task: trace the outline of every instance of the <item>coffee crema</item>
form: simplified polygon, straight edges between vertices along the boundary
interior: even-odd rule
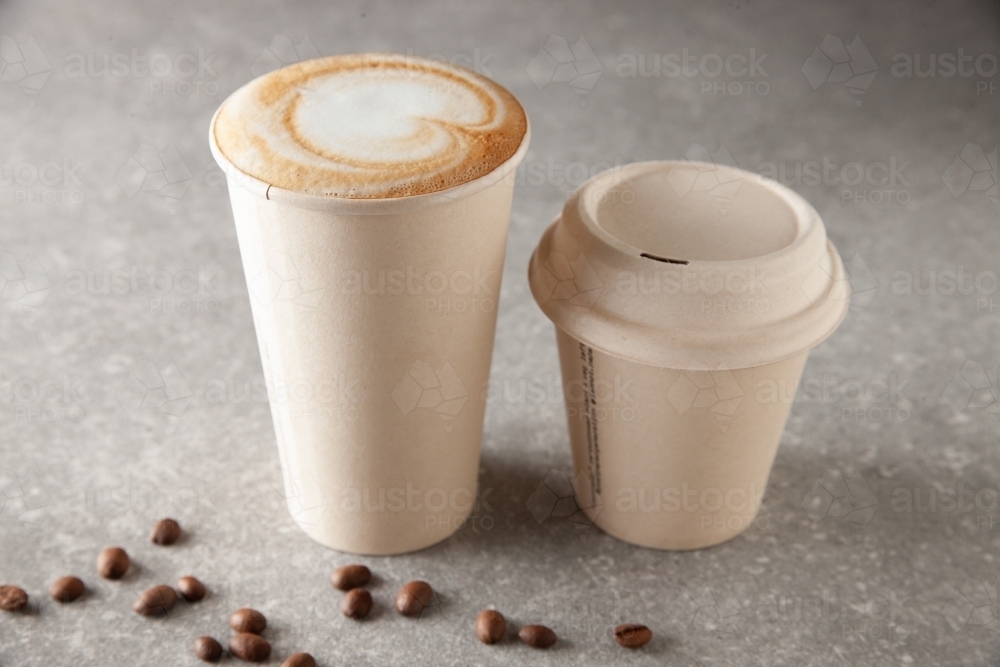
[[[436,192],[472,181],[493,171],[516,153],[527,131],[527,115],[512,94],[498,84],[471,71],[439,61],[392,54],[359,54],[328,57],[294,64],[257,78],[231,95],[218,111],[213,130],[218,149],[237,169],[271,185],[298,192],[344,198],[393,198]]]

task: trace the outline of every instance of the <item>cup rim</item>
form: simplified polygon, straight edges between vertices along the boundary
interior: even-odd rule
[[[259,179],[241,170],[226,157],[217,144],[215,133],[216,121],[228,98],[214,112],[209,128],[209,144],[213,156],[230,181],[264,199],[307,209],[346,215],[388,215],[408,213],[469,197],[513,175],[527,152],[531,136],[530,119],[525,111],[526,128],[520,144],[512,156],[489,172],[473,180],[439,191],[401,197],[377,198],[352,198],[310,194],[279,187]]]

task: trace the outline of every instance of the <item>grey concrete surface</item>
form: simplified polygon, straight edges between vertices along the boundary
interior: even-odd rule
[[[310,650],[322,665],[997,665],[1000,659],[997,586],[1000,539],[997,389],[1000,233],[996,194],[998,8],[993,3],[783,3],[527,2],[313,3],[71,3],[39,0],[0,3],[3,41],[0,250],[0,582],[23,585],[33,598],[30,614],[0,614],[0,665],[196,664],[189,645],[200,633],[225,638],[227,612],[238,605],[254,605],[269,617],[275,664],[295,650]],[[218,103],[255,74],[304,56],[385,49],[449,58],[495,77],[522,99],[533,124],[533,143],[515,197],[492,376],[498,392],[488,409],[480,483],[485,497],[468,525],[446,542],[413,556],[363,559],[377,572],[375,618],[360,624],[342,619],[326,579],[333,566],[356,560],[313,544],[294,526],[283,504],[278,460],[225,184],[209,153],[205,130]],[[664,553],[632,547],[560,516],[533,516],[527,500],[547,478],[554,485],[571,468],[553,332],[526,290],[526,261],[544,227],[583,175],[620,162],[696,155],[701,145],[712,157],[755,171],[777,170],[818,209],[848,266],[856,295],[848,320],[809,360],[756,525],[730,543],[697,553]],[[472,618],[487,604],[503,610],[514,623],[543,622],[558,631],[560,643],[545,653],[510,642],[487,648],[472,638]],[[189,572],[207,582],[211,597],[158,622],[138,618],[128,609],[140,589]],[[434,613],[414,623],[388,610],[396,586],[417,576],[436,584],[442,598]],[[137,566],[123,583],[98,580],[92,564],[100,547],[117,543],[129,549]],[[649,624],[657,636],[646,649],[628,653],[611,642],[611,626],[624,620]],[[49,581],[68,572],[84,577],[90,592],[75,604],[58,606],[44,596]],[[183,543],[156,549],[145,538],[153,519],[172,514],[188,529]],[[714,75],[719,62],[752,52],[757,66]],[[833,64],[850,57],[855,95]],[[686,74],[669,68],[667,54],[691,57]],[[924,71],[935,57],[935,76],[906,75],[907,58]],[[128,398],[139,380],[149,391],[141,406]]]

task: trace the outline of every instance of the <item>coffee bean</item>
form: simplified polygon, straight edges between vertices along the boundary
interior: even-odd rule
[[[483,610],[477,617],[475,626],[478,639],[483,643],[488,644],[496,644],[504,638],[506,631],[506,622],[504,617],[500,612],[493,610]]]
[[[531,647],[544,649],[553,646],[557,641],[557,637],[555,633],[547,627],[540,625],[528,625],[521,628],[518,634],[521,641]]]
[[[248,662],[264,662],[269,658],[271,651],[271,646],[265,639],[256,634],[241,632],[229,638],[229,650],[236,657]]]
[[[356,588],[365,586],[371,579],[371,573],[368,567],[361,565],[353,564],[341,567],[334,571],[330,577],[330,581],[334,588],[343,591],[347,591]]]
[[[130,561],[128,554],[120,547],[115,546],[113,547],[108,547],[101,551],[97,560],[97,569],[100,576],[107,579],[116,580],[124,576],[129,569]]]
[[[74,601],[84,593],[85,587],[83,582],[78,578],[74,576],[65,576],[52,583],[49,589],[50,596],[54,601],[65,603]]]
[[[614,636],[617,643],[624,647],[633,649],[642,647],[652,639],[652,632],[648,627],[640,624],[624,624],[614,627]]]
[[[208,636],[202,636],[195,640],[194,649],[196,656],[203,661],[208,662],[217,662],[221,657],[223,652],[223,648],[219,642],[213,638]]]
[[[157,522],[154,526],[150,534],[150,540],[154,543],[161,545],[169,545],[174,543],[179,537],[181,533],[181,528],[176,520],[168,518],[164,518]]]
[[[247,633],[259,635],[267,626],[267,621],[263,614],[251,608],[240,608],[231,614],[229,621],[230,627],[238,633]]]
[[[28,603],[28,595],[24,590],[18,587],[9,585],[4,585],[0,587],[0,609],[11,612],[21,611]]]
[[[206,594],[206,588],[203,583],[193,576],[183,576],[177,582],[177,589],[187,602],[196,602],[202,600]]]
[[[409,582],[403,586],[398,595],[395,603],[395,607],[398,612],[405,616],[418,616],[430,602],[433,596],[433,591],[430,585],[426,582],[417,580]]]
[[[369,592],[362,588],[355,588],[348,591],[343,598],[341,606],[341,610],[344,616],[356,619],[361,619],[367,616],[370,612],[372,608],[372,598]]]
[[[141,615],[148,616],[164,615],[174,607],[177,601],[177,594],[171,587],[164,585],[156,585],[143,592],[133,605],[133,611]]]
[[[281,665],[281,667],[316,667],[315,659],[309,653],[301,652],[294,654],[285,660]]]

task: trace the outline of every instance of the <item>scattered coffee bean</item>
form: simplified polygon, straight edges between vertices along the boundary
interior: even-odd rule
[[[85,587],[83,582],[78,578],[74,576],[65,576],[52,583],[49,589],[50,596],[54,601],[65,603],[74,601],[84,593]]]
[[[269,658],[271,651],[271,646],[265,639],[256,634],[241,632],[229,638],[229,650],[233,655],[242,660],[249,662],[264,662]]]
[[[615,627],[614,632],[614,636],[617,643],[624,647],[633,649],[642,647],[652,639],[652,632],[647,626],[639,624],[623,624]]]
[[[504,617],[500,612],[493,610],[483,610],[477,617],[475,626],[478,639],[483,643],[488,644],[494,644],[499,642],[504,638],[506,631],[506,622]]]
[[[369,592],[362,588],[355,588],[348,591],[343,598],[341,606],[341,610],[344,616],[355,619],[361,619],[367,616],[370,612],[372,608],[372,598]]]
[[[330,577],[330,581],[334,588],[343,591],[347,591],[356,588],[365,586],[371,579],[371,573],[368,567],[362,565],[352,564],[339,568],[332,573]]]
[[[150,534],[150,540],[154,543],[161,545],[169,545],[174,543],[179,537],[182,529],[176,520],[168,518],[164,518],[157,522],[154,526]]]
[[[97,560],[97,569],[100,576],[107,579],[116,580],[121,578],[125,575],[129,568],[130,562],[129,555],[121,548],[116,546],[114,547],[108,547],[101,551]]]
[[[203,661],[208,662],[217,662],[221,657],[223,652],[223,648],[219,642],[213,638],[208,636],[202,636],[195,640],[194,649],[196,656]]]
[[[202,600],[206,594],[206,588],[203,583],[193,576],[183,576],[177,582],[177,589],[187,602],[196,602]]]
[[[398,595],[395,603],[395,607],[398,612],[405,616],[418,616],[430,602],[433,596],[433,591],[430,585],[426,582],[417,580],[409,582],[403,586]]]
[[[4,585],[0,587],[0,609],[11,612],[21,611],[28,603],[28,595],[24,590],[18,587],[9,585]]]
[[[521,641],[529,646],[536,648],[549,648],[557,642],[557,637],[555,633],[547,627],[540,625],[528,625],[521,628],[518,634]]]
[[[258,635],[267,627],[267,621],[263,614],[251,608],[241,608],[230,614],[229,623],[231,628],[238,633],[248,633]]]
[[[177,594],[171,587],[164,585],[156,585],[143,592],[133,605],[133,611],[144,616],[150,616],[163,615],[170,611],[175,605],[177,601]]]
[[[302,652],[293,654],[282,663],[281,667],[316,667],[315,659],[309,653]]]

